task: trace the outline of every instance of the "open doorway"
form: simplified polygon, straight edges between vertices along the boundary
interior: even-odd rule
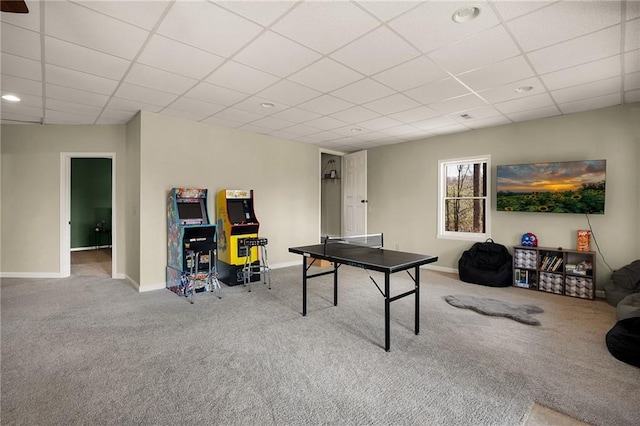
[[[342,225],[342,157],[333,153],[321,152],[321,169],[320,198],[321,213],[320,236],[340,236]]]
[[[115,153],[63,153],[61,159],[63,187],[61,199],[62,220],[61,229],[61,276],[92,276],[113,277],[115,273],[115,237],[116,233],[115,208]]]

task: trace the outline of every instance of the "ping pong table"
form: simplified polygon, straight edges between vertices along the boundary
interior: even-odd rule
[[[334,288],[334,306],[337,306],[338,298],[338,270],[340,266],[346,265],[384,273],[384,290],[377,284],[374,278],[369,276],[384,298],[385,302],[385,350],[390,351],[390,303],[413,294],[415,301],[415,334],[419,335],[419,306],[420,266],[438,261],[438,257],[434,256],[389,250],[382,248],[382,234],[340,238],[325,238],[323,243],[289,248],[289,252],[302,255],[303,317],[307,312],[307,279],[333,274]],[[394,296],[390,295],[390,275],[400,271],[406,271],[414,283],[414,289]],[[309,268],[318,260],[326,260],[333,263],[332,270],[313,273],[309,273]],[[413,277],[409,270],[414,269]],[[309,264],[307,258],[313,259]]]

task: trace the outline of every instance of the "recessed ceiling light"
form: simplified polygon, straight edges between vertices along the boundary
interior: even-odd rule
[[[260,104],[261,107],[266,108],[271,108],[275,106],[275,104],[268,102],[264,102]]]
[[[471,6],[467,6],[469,7],[464,7],[457,10],[452,16],[452,20],[457,23],[463,23],[468,22],[474,19],[479,15],[481,11],[479,7]]]
[[[353,132],[358,132],[362,131],[362,128],[359,128],[355,127],[350,129],[352,133]]]
[[[2,96],[2,99],[12,102],[18,102],[22,100],[18,97],[18,96],[10,94],[7,94]]]
[[[531,86],[521,86],[523,87],[519,87],[514,90],[515,93],[524,93],[532,90],[534,88]]]

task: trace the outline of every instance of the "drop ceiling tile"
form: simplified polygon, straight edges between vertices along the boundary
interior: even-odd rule
[[[201,121],[204,123],[215,126],[226,128],[237,128],[242,125],[242,123],[238,123],[231,120],[222,119],[215,116],[214,117],[210,117],[203,120]]]
[[[41,58],[40,35],[36,32],[8,24],[3,23],[0,29],[0,44],[2,52],[39,61]]]
[[[412,123],[425,120],[431,118],[441,115],[441,114],[426,106],[419,106],[419,107],[397,113],[389,115],[392,118],[398,120],[404,123]]]
[[[186,96],[207,102],[227,106],[235,104],[248,97],[246,94],[233,90],[228,89],[224,87],[211,84],[205,82],[201,82],[184,95]]]
[[[393,67],[420,56],[420,52],[397,35],[385,27],[380,27],[331,54],[332,58],[368,76]]]
[[[414,100],[402,94],[397,93],[390,96],[366,103],[363,106],[369,109],[384,115],[387,115],[415,108],[420,106],[420,104]]]
[[[449,114],[468,110],[480,107],[485,106],[486,102],[482,99],[474,94],[469,94],[439,102],[430,104],[430,108],[442,114]]]
[[[573,113],[591,110],[598,109],[621,104],[622,99],[620,93],[615,94],[611,94],[599,97],[591,98],[563,104],[559,105],[560,110],[565,114]]]
[[[40,62],[38,61],[18,56],[3,53],[0,57],[0,62],[2,75],[8,75],[32,80],[41,81],[42,77],[42,72]]]
[[[621,1],[602,1],[578,2],[566,1],[554,4],[508,22],[507,26],[518,41],[523,50],[527,52],[567,41],[620,23],[621,19]]]
[[[0,80],[1,86],[3,92],[9,92],[17,95],[20,97],[25,95],[42,96],[42,91],[43,87],[41,82],[8,75],[2,75]]]
[[[371,132],[370,130],[360,127],[356,125],[348,125],[341,127],[330,130],[335,133],[340,134],[347,137],[355,139],[359,139],[366,138]]]
[[[391,128],[392,127],[396,127],[401,126],[405,124],[400,121],[387,117],[379,117],[372,120],[363,121],[363,122],[357,124],[366,129],[378,131]]]
[[[501,26],[497,26],[481,32],[477,34],[472,38],[467,39],[448,45],[433,52],[428,55],[431,60],[446,70],[453,74],[457,74],[475,69],[519,55],[520,51],[507,32]]]
[[[615,26],[610,28],[565,42],[532,52],[527,55],[535,69],[539,74],[543,74],[609,57],[620,53],[620,26]]]
[[[136,112],[126,111],[117,109],[107,108],[102,111],[100,116],[97,120],[96,124],[119,124],[130,121],[138,113]]]
[[[621,62],[619,56],[613,56],[608,58],[584,64],[540,76],[549,90],[554,90],[604,79],[621,74]]]
[[[446,45],[463,39],[499,24],[498,19],[484,0],[473,2],[481,8],[481,12],[476,19],[463,24],[454,23],[452,16],[456,10],[464,5],[458,2],[426,2],[419,7],[389,22],[390,27],[422,51],[427,53]]]
[[[364,75],[353,70],[329,58],[325,57],[289,77],[288,79],[306,86],[311,87],[324,92],[329,92],[364,78]]]
[[[301,103],[322,95],[322,93],[318,91],[287,80],[282,80],[259,93],[259,96],[279,104],[283,104],[291,106],[297,105]]]
[[[165,37],[160,35],[154,35],[149,41],[140,55],[137,60],[139,63],[151,66],[166,71],[193,78],[199,80],[205,77],[224,62],[224,58],[220,56],[205,51]]]
[[[341,120],[345,122],[359,122],[369,120],[380,116],[380,114],[363,107],[359,106],[355,106],[338,112],[331,114],[332,117]]]
[[[294,123],[287,121],[278,119],[271,117],[266,117],[257,120],[251,123],[253,125],[259,126],[266,129],[275,130],[280,130],[284,128],[292,126]]]
[[[8,24],[20,27],[34,31],[40,31],[40,1],[28,1],[29,14],[5,13],[0,13],[0,28]],[[2,35],[4,38],[4,31]]]
[[[140,103],[159,106],[167,106],[177,98],[177,95],[162,91],[127,83],[122,83],[114,94],[114,96]]]
[[[330,95],[324,95],[299,105],[298,106],[303,109],[315,112],[322,115],[332,114],[349,108],[354,106],[354,104],[335,97]]]
[[[636,89],[640,89],[640,72],[636,72],[634,73],[626,74],[624,78],[624,90],[626,91],[630,91]]]
[[[175,74],[145,65],[137,63],[132,66],[124,81],[128,83],[178,95],[187,91],[197,83],[197,80]]]
[[[270,132],[269,135],[275,137],[282,139],[288,140],[295,141],[298,136],[298,135],[291,133],[287,132],[286,129],[281,129],[283,130],[278,130]]]
[[[171,103],[167,109],[171,109],[175,111],[180,111],[191,114],[195,117],[202,117],[195,121],[199,121],[207,117],[219,112],[225,108],[224,106],[198,100],[191,98],[181,97]]]
[[[48,64],[45,67],[45,74],[47,83],[98,93],[110,95],[117,88],[117,81],[98,76],[93,75]]]
[[[147,31],[70,2],[55,1],[47,3],[45,10],[46,34],[53,37],[126,59],[133,59],[145,41],[149,33]]]
[[[350,2],[321,2],[302,2],[294,9],[272,27],[273,30],[314,50],[327,54],[341,47],[377,27],[380,23],[360,8]]]
[[[314,140],[318,142],[330,141],[333,140],[342,139],[343,137],[342,135],[329,131],[322,131],[324,132],[319,132],[308,136],[309,139]]]
[[[405,125],[401,125],[380,130],[380,133],[391,136],[396,136],[403,137],[408,135],[411,136],[418,136],[421,132],[420,130],[410,125],[403,124]]]
[[[46,91],[47,97],[81,104],[102,107],[108,102],[109,96],[104,94],[100,94],[52,84],[46,84]]]
[[[313,134],[318,133],[318,129],[314,127],[309,126],[305,124],[300,124],[292,126],[283,129],[287,132],[298,136],[305,136]]]
[[[545,93],[524,97],[522,98],[499,103],[494,106],[497,110],[506,115],[519,112],[553,106],[553,102],[550,96],[546,93]]]
[[[423,130],[433,131],[433,129],[439,128],[447,126],[456,125],[456,121],[451,118],[447,116],[440,116],[432,118],[411,123],[412,126],[417,128]]]
[[[129,61],[75,44],[45,36],[46,61],[47,63],[74,70],[96,75],[114,80],[120,80],[124,75],[130,65]]]
[[[320,114],[298,108],[293,107],[275,113],[271,115],[271,117],[289,121],[293,123],[304,122],[320,117]]]
[[[360,104],[372,101],[393,94],[393,90],[371,79],[368,78],[331,92],[331,94],[346,101],[356,104]]]
[[[633,19],[638,18],[640,17],[640,2],[634,1],[628,1],[626,5],[626,19],[629,20]]]
[[[431,83],[406,91],[405,94],[410,97],[423,104],[428,104],[471,93],[470,91],[456,80],[452,78],[446,79]]]
[[[248,97],[234,105],[233,108],[239,109],[257,114],[261,116],[265,116],[274,114],[278,112],[286,110],[290,106],[283,104],[274,103],[269,99],[264,98],[257,96],[251,96],[253,97]],[[265,107],[261,105],[268,104],[270,103],[274,105],[270,107]]]
[[[100,114],[102,110],[102,106],[92,106],[85,104],[81,104],[57,99],[53,98],[47,97],[46,102],[46,109],[51,110],[59,111],[71,114],[77,114],[89,116],[96,118]]]
[[[94,123],[97,118],[97,115],[80,114],[74,113],[69,113],[62,111],[53,110],[47,108],[45,111],[45,124],[85,124],[89,125]]]
[[[640,90],[634,90],[626,92],[625,91],[624,98],[625,103],[631,103],[640,102]]]
[[[640,19],[635,19],[635,20],[627,22],[625,26],[625,42],[624,51],[628,52],[633,50],[640,49]],[[637,3],[640,4],[640,2]]]
[[[254,113],[233,108],[228,108],[214,115],[214,117],[219,119],[232,121],[238,123],[248,123],[262,118],[262,116]]]
[[[465,132],[470,130],[469,128],[461,124],[455,124],[453,125],[435,128],[430,131],[434,133],[437,135],[443,135],[457,133]]]
[[[422,56],[395,67],[372,76],[373,79],[382,83],[396,90],[401,91],[414,88],[429,83],[446,78],[448,74],[426,57]]]
[[[626,73],[640,71],[640,50],[635,50],[637,51],[629,52],[624,54],[624,69]]]
[[[244,17],[265,27],[270,25],[284,14],[290,9],[295,6],[295,2],[286,0],[282,1],[245,1],[229,0],[227,1],[216,1],[216,4],[224,8],[232,11]]]
[[[533,70],[523,56],[520,55],[515,57],[471,71],[455,76],[474,91],[477,91],[503,85],[507,83],[525,79],[534,76]]]
[[[220,7],[209,2],[199,1],[180,1],[175,3],[159,27],[157,32],[168,37],[207,51],[226,57],[232,55],[263,31],[262,27]]]
[[[496,1],[491,2],[505,22],[526,14],[527,14],[543,7],[547,7],[556,0],[539,0],[537,1]]]
[[[164,103],[164,105],[153,104],[142,102],[138,100],[134,100],[126,99],[115,96],[110,98],[107,107],[109,109],[121,111],[135,114],[142,110],[156,113],[161,111],[164,107],[170,103],[170,101]],[[150,89],[138,88],[146,91]]]
[[[462,110],[454,114],[448,114],[451,118],[460,123],[467,125],[472,122],[480,120],[483,120],[495,118],[502,114],[494,108],[490,106],[483,106],[481,107],[466,110]],[[463,117],[464,114],[467,117]]]
[[[1,118],[3,121],[16,122],[21,122],[33,124],[42,123],[43,119],[43,111],[42,107],[33,107],[24,105],[14,104],[3,106],[7,103],[3,103]]]
[[[316,128],[319,130],[330,130],[338,128],[345,126],[346,123],[340,120],[335,119],[327,116],[321,117],[306,122],[305,125]]]
[[[510,83],[502,86],[496,87],[478,92],[478,95],[491,103],[497,103],[517,99],[542,93],[546,91],[544,86],[538,78],[531,78],[523,80]],[[521,87],[532,87],[531,91],[520,93],[515,90]]]
[[[381,21],[385,22],[398,16],[421,4],[421,1],[370,1],[365,0],[361,1],[357,1],[358,4],[377,17]]]
[[[235,61],[251,66],[259,70],[284,77],[297,71],[316,61],[320,58],[319,54],[297,43],[287,39],[270,31],[263,34],[241,51],[234,58]]]
[[[1,105],[0,112],[3,113],[6,111],[19,111],[21,107],[37,108],[42,109],[43,105],[43,99],[41,96],[37,96],[21,94],[20,96],[21,100],[20,102],[12,102],[1,99]]]
[[[152,30],[162,16],[165,10],[171,2],[163,0],[162,1],[154,0],[144,0],[142,1],[83,1],[82,5],[86,7],[126,22],[147,30]]]
[[[559,104],[564,104],[585,99],[598,97],[615,93],[619,93],[622,86],[622,78],[618,76],[609,79],[593,82],[567,88],[556,90],[551,92],[553,99]]]
[[[277,82],[280,78],[233,61],[227,61],[205,80],[210,83],[248,94],[254,94]]]
[[[469,120],[464,123],[466,127],[473,129],[477,129],[505,125],[510,124],[513,122],[507,118],[503,116],[497,116],[495,117],[487,118],[475,120]]]

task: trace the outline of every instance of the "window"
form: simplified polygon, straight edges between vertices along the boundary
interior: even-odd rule
[[[489,195],[490,183],[490,177],[488,173],[490,169],[490,156],[439,161],[439,200],[438,223],[438,238],[458,239],[483,241],[490,237],[490,216],[487,211],[490,210],[491,202]]]

